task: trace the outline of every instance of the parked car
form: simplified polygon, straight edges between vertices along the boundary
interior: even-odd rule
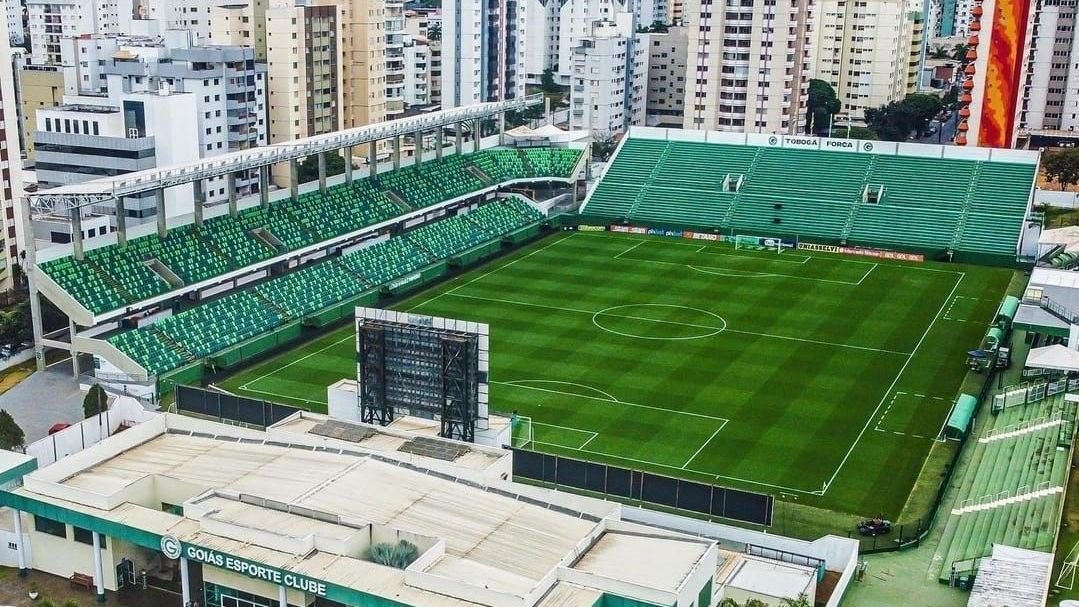
[[[50,427],[48,431],[48,435],[52,435],[65,429],[70,427],[72,425],[68,423],[56,423]]]

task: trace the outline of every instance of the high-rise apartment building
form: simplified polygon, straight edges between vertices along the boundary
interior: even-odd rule
[[[1038,0],[1034,6],[1038,22],[1031,35],[1027,65],[1027,77],[1023,84],[1019,116],[1019,128],[1033,131],[1046,130],[1079,131],[1079,67],[1079,42],[1074,35],[1077,22],[1077,9],[1074,3],[1051,0]]]
[[[632,15],[623,12],[617,21],[597,21],[593,25],[591,34],[580,38],[569,63],[572,67],[570,94],[570,129],[583,130],[604,134],[622,133],[630,125],[644,125],[648,66],[648,47],[639,43],[632,30]]]
[[[168,30],[184,30],[192,32],[195,42],[203,43],[209,40],[211,19],[211,3],[217,0],[26,0],[31,47],[30,63],[36,65],[62,65],[63,41],[82,35],[90,34],[111,35],[163,35]]]
[[[916,89],[924,39],[924,24],[921,0],[875,0],[864,2],[844,0],[820,0],[817,9],[816,47],[814,55],[815,77],[830,83],[842,104],[841,111],[855,121],[863,121],[865,109],[879,107],[901,99]]]
[[[808,0],[793,0],[787,3],[728,0],[722,3],[709,0],[685,4],[685,19],[688,35],[687,87],[684,128],[786,134],[795,134],[804,131],[808,88],[813,66],[812,3]]]
[[[36,129],[36,113],[38,109],[51,107],[61,104],[65,89],[65,80],[63,72],[56,66],[24,66],[19,69],[17,86],[21,105],[21,114],[22,128],[20,137],[25,155],[30,159],[34,158],[33,134]]]
[[[24,32],[22,4],[21,0],[4,0],[4,5],[9,43],[13,46],[23,44],[24,40]]]
[[[646,48],[649,56],[648,65],[647,98],[646,104],[647,124],[652,126],[679,127],[683,126],[687,84],[686,77],[687,73],[688,41],[686,27],[670,27],[666,33],[653,33],[642,36],[639,44]]]
[[[81,96],[68,96],[62,106],[37,110],[35,138],[39,184],[48,187],[219,155],[263,145],[267,142],[265,73],[262,65],[255,62],[253,49],[245,47],[191,45],[194,35],[187,31],[170,30],[165,38],[153,38],[86,35],[73,40],[80,62],[67,73]],[[211,205],[228,200],[226,177],[207,179],[203,185],[204,200]],[[135,200],[124,207],[131,221],[146,221],[156,213],[154,199]],[[235,185],[240,196],[258,192],[257,173],[237,174]],[[112,205],[104,205],[97,212],[112,215]],[[182,210],[182,202],[177,199],[172,206]]]
[[[25,247],[22,237],[23,230],[21,200],[23,193],[21,168],[22,164],[19,141],[19,120],[12,63],[12,54],[8,35],[0,35],[0,89],[0,210],[0,216],[3,227],[0,238],[0,290],[12,287],[12,266],[19,263]]]
[[[385,0],[385,46],[386,102],[386,118],[391,119],[403,116],[406,104],[405,93],[406,63],[406,38],[403,0]]]
[[[526,0],[443,0],[442,9],[443,24],[442,29],[442,107],[449,108],[481,102],[518,98],[525,94],[525,56]]]
[[[426,78],[427,98],[426,102],[421,102],[418,94],[416,100],[412,101],[406,100],[409,104],[421,104],[439,105],[441,101],[442,57],[441,59],[442,33],[442,24],[441,15],[438,9],[428,9],[424,10],[409,10],[405,12],[405,25],[407,35],[411,37],[415,45],[424,46],[427,60],[426,69]],[[418,81],[422,70],[417,66],[411,77],[417,80],[417,89],[422,85]],[[421,54],[417,49],[417,63]],[[408,92],[406,83],[406,97]]]

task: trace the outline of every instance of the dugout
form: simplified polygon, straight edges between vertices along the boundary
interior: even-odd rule
[[[961,438],[967,434],[971,425],[978,403],[977,398],[971,395],[963,393],[959,396],[954,405],[944,429],[945,438]]]
[[[1015,318],[1020,305],[1020,299],[1010,295],[1004,298],[998,310],[994,323],[999,328],[1004,331],[1008,330]]]
[[[991,327],[988,331],[983,339],[982,350],[989,352],[994,352],[1004,342],[1004,331],[998,327]]]

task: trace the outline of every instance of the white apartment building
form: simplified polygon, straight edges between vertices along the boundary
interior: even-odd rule
[[[7,28],[8,39],[11,45],[21,45],[24,41],[23,16],[22,4],[21,0],[5,0],[4,4]]]
[[[1079,69],[1074,68],[1079,62],[1079,45],[1075,38],[1076,14],[1077,10],[1075,4],[1058,0],[1038,0],[1034,8],[1038,23],[1030,39],[1027,78],[1024,84],[1019,102],[1019,128],[1034,131],[1075,131],[1079,126]]]
[[[620,134],[630,125],[644,125],[648,68],[648,47],[639,43],[632,29],[632,17],[628,12],[616,16],[618,21],[599,21],[594,24],[590,35],[581,38],[570,60],[572,71],[570,94],[570,130],[586,130],[602,134]]]
[[[855,121],[863,121],[866,108],[876,108],[901,99],[916,89],[923,44],[923,14],[921,0],[873,0],[869,1],[821,0],[817,14],[815,63],[814,76],[830,83],[842,104],[841,112]]]
[[[442,56],[442,23],[441,14],[438,9],[405,11],[405,25],[407,34],[412,38],[415,43],[425,45],[427,58],[426,75],[427,80],[426,85],[428,90],[426,104],[441,105]],[[417,79],[417,87],[421,86],[418,81],[421,71],[417,68],[411,75]],[[406,96],[408,91],[406,83]]]
[[[683,5],[688,37],[687,89],[684,128],[761,133],[796,134],[804,131],[808,85],[813,67],[812,5],[809,0],[793,0],[789,3],[759,2],[752,0],[727,0],[724,4],[704,0]]]
[[[688,53],[688,33],[685,27],[672,27],[665,33],[657,33],[642,35],[639,44],[646,48],[649,56],[646,107],[648,126],[682,127],[684,119],[684,105],[687,87],[686,72]]]
[[[527,0],[443,0],[442,7],[442,108],[450,108],[482,102],[510,99],[525,96],[526,20]]]
[[[404,76],[402,88],[402,93],[405,106],[423,106],[431,104],[430,93],[430,82],[431,78],[430,69],[430,50],[427,39],[415,38],[410,34],[405,34],[405,39],[403,51]]]
[[[37,130],[34,134],[38,186],[42,189],[128,173],[154,167],[188,162],[199,158],[199,131],[193,127],[196,113],[196,93],[118,92],[108,98],[67,96],[64,105],[40,109],[36,112]],[[153,221],[156,215],[156,201],[152,195],[124,198],[125,221],[128,226]],[[171,216],[193,212],[192,187],[187,185],[165,190],[166,215]],[[110,201],[93,205],[88,212],[112,217],[110,223],[115,226],[115,204]],[[101,234],[88,233],[89,238]]]
[[[10,67],[12,63],[12,53],[8,36],[0,36],[0,64],[6,68],[0,70],[0,204],[3,230],[0,234],[0,289],[12,288],[12,266],[19,263],[24,249],[22,207],[20,203],[23,194],[22,177],[22,164],[19,140],[19,117],[15,91],[14,72]]]
[[[267,143],[265,74],[262,66],[255,63],[253,48],[191,45],[192,32],[172,30],[166,38],[133,38],[110,36],[83,36],[75,40],[78,59],[75,69],[66,71],[82,97],[66,99],[68,106],[38,112],[35,140],[39,181],[43,187],[69,184],[99,176],[119,174],[247,149]],[[202,184],[204,199],[209,205],[228,201],[226,176],[208,179]],[[144,222],[156,212],[152,199],[126,207],[130,219]],[[236,175],[236,186],[240,196],[258,192],[257,173]],[[139,104],[146,119],[132,124],[126,107]],[[177,141],[168,120],[183,124],[184,137]],[[71,145],[84,149],[79,153],[71,152]]]
[[[393,119],[403,116],[406,108],[405,89],[406,70],[408,70],[405,46],[409,42],[405,31],[404,4],[403,0],[385,0],[385,62],[386,84],[386,119]]]
[[[62,65],[63,48],[66,39],[88,34],[115,35],[163,35],[165,31],[179,29],[192,31],[196,43],[208,42],[210,31],[210,5],[214,0],[26,0],[31,47],[30,63],[37,65]]]

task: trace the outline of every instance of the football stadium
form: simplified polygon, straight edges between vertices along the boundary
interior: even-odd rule
[[[67,336],[45,335],[40,343],[91,358],[95,382],[161,407],[264,428],[299,411],[334,415],[334,396],[348,384],[356,421],[392,428],[405,413],[442,421],[441,436],[513,447],[513,479],[808,538],[825,533],[861,538],[863,550],[892,549],[920,540],[934,523],[947,527],[933,567],[943,583],[965,584],[998,543],[1050,552],[1055,546],[1076,414],[1060,372],[1020,378],[1010,388],[992,370],[1007,365],[1003,353],[1058,343],[1079,320],[1058,296],[1033,295],[1022,272],[1062,251],[1040,251],[1032,207],[1038,152],[757,134],[631,128],[608,160],[592,158],[588,136],[551,128],[502,130],[494,126],[501,113],[539,102],[529,99],[460,108],[246,152],[199,164],[39,193],[33,211],[79,217],[79,206],[181,186],[193,189],[193,214],[44,250],[31,263],[35,289],[72,319]],[[327,177],[323,161],[318,181],[203,210],[199,180],[291,162],[294,176],[298,158],[391,148],[389,161]],[[964,500],[948,513],[936,509],[948,483],[959,483]],[[856,523],[893,522],[898,530],[883,543]],[[389,310],[406,323],[364,322],[359,311]],[[251,402],[274,412],[263,424],[238,413]],[[402,137],[435,144],[402,160]],[[963,448],[974,450],[974,463],[952,476]],[[203,409],[185,409],[184,392],[201,395]],[[422,408],[408,400],[426,389],[435,396]]]

